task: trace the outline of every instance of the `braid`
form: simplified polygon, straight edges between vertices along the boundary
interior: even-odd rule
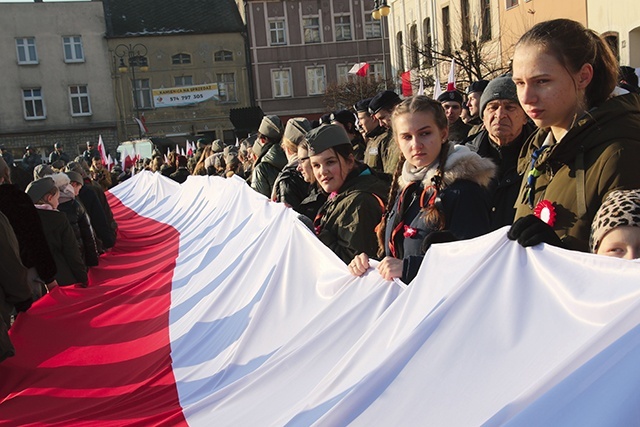
[[[382,258],[385,253],[385,236],[388,217],[396,198],[399,188],[398,179],[401,173],[405,160],[404,156],[400,152],[398,163],[395,171],[393,175],[388,197],[382,219],[376,230],[378,241],[378,257]]]
[[[437,230],[443,230],[446,226],[444,213],[440,209],[438,201],[439,195],[443,187],[443,182],[444,168],[449,155],[450,143],[444,143],[440,152],[438,167],[432,181],[435,193],[434,196],[435,201],[424,208],[425,222],[433,227]]]

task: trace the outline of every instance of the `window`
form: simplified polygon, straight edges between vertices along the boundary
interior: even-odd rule
[[[379,81],[384,79],[385,77],[384,66],[382,62],[371,62],[370,67],[368,71],[370,78],[375,81]]]
[[[506,8],[508,9],[513,7],[518,6],[518,0],[506,0]]]
[[[450,22],[449,7],[446,6],[442,8],[443,35],[443,51],[447,54],[451,52],[451,33]]]
[[[482,41],[486,41],[492,39],[491,11],[491,0],[481,0],[481,17],[482,21],[481,38]]]
[[[382,38],[381,24],[381,20],[374,20],[372,16],[372,11],[367,11],[369,12],[365,12],[364,26],[365,30],[365,38],[367,39],[378,38]]]
[[[41,88],[34,88],[32,89],[24,89],[23,92],[24,118],[28,120],[41,119],[46,119],[44,103]]]
[[[172,58],[172,64],[176,65],[191,64],[191,55],[184,53],[178,53],[180,54],[173,55]]]
[[[424,47],[425,53],[425,60],[424,65],[429,66],[433,66],[433,51],[432,53],[433,45],[431,32],[431,28],[430,17],[426,17],[423,22]]]
[[[84,62],[84,58],[82,41],[81,36],[63,36],[64,61],[67,63],[78,62]]]
[[[174,86],[178,87],[187,86],[192,86],[193,84],[193,80],[192,76],[177,76],[179,77],[174,77]]]
[[[353,74],[349,74],[349,70],[351,69],[351,65],[337,65],[336,69],[337,75],[337,82],[340,86],[341,85],[353,80],[354,79],[354,75]]]
[[[349,15],[345,15],[341,16],[337,16],[334,18],[335,26],[335,41],[343,41],[352,40],[350,17]]]
[[[71,116],[86,116],[91,115],[91,111],[90,100],[88,92],[88,89],[86,85],[75,85],[69,87],[71,111]]]
[[[214,60],[215,62],[226,61],[233,61],[233,53],[230,51],[224,50],[220,50],[222,51],[215,52],[214,55]]]
[[[16,43],[18,63],[21,64],[38,64],[38,59],[37,55],[35,42],[35,38],[29,37],[31,38],[17,38]]]
[[[396,36],[397,48],[397,56],[398,70],[402,72],[403,71],[405,71],[404,58],[404,51],[403,36],[402,32],[398,32]]]
[[[291,73],[289,69],[282,69],[278,70],[271,70],[273,97],[292,97],[291,88],[291,80],[290,75]]]
[[[318,67],[306,67],[307,87],[307,95],[320,95],[325,93],[325,69],[322,65]]]
[[[319,21],[319,17],[308,17],[303,19],[304,39],[305,43],[319,43],[321,42]]]
[[[149,79],[135,79],[134,82],[135,101],[134,104],[138,109],[149,109],[153,108],[152,99],[152,93]]]
[[[411,68],[419,68],[419,50],[417,30],[417,25],[413,24],[410,29],[410,41],[411,45],[410,48],[411,64]]]
[[[469,0],[461,0],[461,17],[462,39],[462,46],[469,46],[471,39],[470,11],[469,6]]]
[[[233,73],[222,73],[218,74],[217,73],[218,91],[219,95],[218,95],[220,102],[233,102],[237,101],[236,93],[235,76]]]
[[[269,23],[270,41],[271,45],[283,45],[287,43],[286,37],[285,22],[282,18],[277,20],[271,20]]]

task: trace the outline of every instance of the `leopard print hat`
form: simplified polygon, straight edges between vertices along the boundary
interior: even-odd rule
[[[604,236],[613,229],[620,226],[631,226],[640,227],[640,190],[615,190],[608,195],[596,214],[592,223],[590,239],[590,248],[592,253],[596,252]]]

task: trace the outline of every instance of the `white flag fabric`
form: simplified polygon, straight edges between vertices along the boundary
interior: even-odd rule
[[[435,99],[437,100],[439,96],[443,93],[442,90],[440,81],[438,77],[438,76],[435,77],[434,88],[434,92],[433,99]]]
[[[99,405],[89,398],[84,407],[77,401],[67,413],[60,409],[61,388],[43,389],[43,377],[56,372],[34,370],[34,378],[7,368],[9,391],[0,384],[0,414],[5,401],[9,410],[31,394],[54,393],[58,399],[43,400],[36,419],[16,409],[14,424],[104,420],[104,413],[126,425],[137,404],[157,409],[135,419],[139,424],[179,424],[176,417],[184,417],[184,424],[194,426],[343,426],[431,425],[435,426],[554,425],[607,426],[637,425],[640,410],[640,263],[568,251],[544,245],[525,249],[506,238],[506,228],[472,240],[432,246],[415,280],[408,286],[383,280],[373,268],[359,279],[298,220],[295,212],[254,192],[239,178],[191,176],[181,186],[157,173],[142,172],[112,189],[124,235],[121,248],[137,246],[147,258],[155,253],[142,245],[153,240],[153,230],[169,227],[178,240],[175,265],[170,275],[167,332],[153,330],[169,336],[170,355],[157,354],[158,362],[139,367],[150,372],[148,381],[139,381],[146,390],[161,385],[152,368],[169,362],[178,401],[171,407],[158,388],[139,399],[118,396]],[[114,308],[102,315],[76,309],[80,328],[82,317],[112,318]],[[137,322],[148,314],[141,310],[119,321]],[[155,223],[140,237],[134,234],[146,220]],[[102,370],[111,365],[102,353],[95,355]],[[71,375],[57,358],[61,378]],[[113,376],[127,378],[132,373],[114,369]],[[155,242],[163,248],[173,244],[164,237]],[[140,281],[153,281],[153,272],[144,272]],[[164,293],[150,292],[149,305]],[[81,372],[90,376],[88,355]],[[136,262],[126,270],[134,280]],[[82,378],[69,378],[74,388]],[[117,391],[101,390],[108,397]]]

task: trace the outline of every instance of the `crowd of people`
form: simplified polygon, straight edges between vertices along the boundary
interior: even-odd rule
[[[114,245],[117,228],[103,192],[144,168],[182,183],[191,175],[240,176],[259,193],[296,211],[301,219],[358,277],[370,269],[370,259],[380,260],[376,268],[385,279],[413,280],[430,245],[475,237],[509,225],[508,237],[525,247],[545,243],[569,249],[629,259],[640,258],[640,94],[637,76],[619,65],[603,38],[574,21],[560,19],[537,24],[522,36],[515,49],[511,73],[469,84],[465,100],[461,91],[446,91],[435,100],[421,94],[403,99],[392,91],[383,91],[346,109],[325,114],[318,122],[295,116],[283,124],[279,116],[265,115],[256,133],[235,145],[200,139],[191,158],[175,152],[139,160],[134,167],[106,169],[91,142],[83,154],[71,160],[57,143],[46,165],[29,146],[22,163],[34,174],[25,191],[12,183],[10,172],[14,160],[0,154],[0,231],[7,237],[2,239],[3,263],[0,332],[0,361],[13,351],[6,335],[12,310],[25,311],[33,301],[56,286],[87,283],[87,269],[98,264],[98,257]]]

